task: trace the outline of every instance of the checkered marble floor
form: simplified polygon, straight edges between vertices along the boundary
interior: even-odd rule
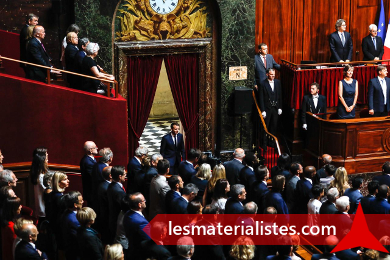
[[[161,140],[164,135],[170,132],[170,126],[172,122],[178,122],[179,120],[178,118],[174,119],[170,118],[171,119],[152,119],[148,121],[142,134],[139,142],[140,146],[144,146],[148,148],[149,152],[149,156],[155,153],[159,153],[160,150]]]

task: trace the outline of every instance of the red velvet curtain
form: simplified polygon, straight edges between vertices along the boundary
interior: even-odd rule
[[[137,57],[133,56],[128,58],[128,98],[129,132],[129,153],[130,159],[134,154],[135,150],[139,145],[139,140],[141,136],[148,119],[153,102],[160,73],[163,56],[143,56]]]
[[[186,135],[186,154],[192,148],[197,148],[199,144],[199,140],[198,136],[199,130],[199,101],[198,58],[198,54],[180,54],[178,55],[169,55],[164,58],[165,64],[175,104]]]
[[[327,100],[327,107],[333,107],[338,105],[338,82],[343,79],[343,68],[310,69],[310,70],[294,70],[282,64],[281,76],[285,90],[284,95],[284,102],[290,105],[291,108],[300,109],[301,103],[304,95],[310,93],[310,84],[316,82],[320,84],[320,94],[326,96]],[[377,76],[376,71],[377,66],[355,66],[354,71],[353,78],[357,80],[359,85],[359,89],[358,104],[367,104],[368,102],[367,96],[368,90],[368,84],[369,80]],[[390,70],[390,66],[386,67]]]

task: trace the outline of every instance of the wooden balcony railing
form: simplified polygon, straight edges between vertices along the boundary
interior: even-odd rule
[[[94,77],[87,75],[77,73],[64,70],[45,66],[27,62],[14,59],[3,56],[0,56],[0,69],[2,65],[2,59],[10,61],[24,64],[38,67],[46,69],[47,73],[47,84],[50,84],[51,78],[51,71],[54,71],[62,73],[69,74],[86,78],[89,78],[101,81],[102,82],[107,86],[107,97],[110,97],[111,92],[111,88],[110,84],[113,84],[115,91],[115,98],[118,98],[118,82],[115,80],[99,79],[101,78]],[[108,73],[102,72],[106,74]]]
[[[371,66],[383,64],[384,65],[388,65],[390,64],[390,60],[386,60],[368,61],[361,61],[345,62],[325,63],[304,64],[296,64],[292,62],[282,59],[281,58],[282,64],[283,64],[290,68],[296,70],[307,69],[309,68],[306,67],[311,67],[310,70],[313,67],[336,67],[336,66],[340,67],[347,64],[354,66],[362,66],[364,65]]]

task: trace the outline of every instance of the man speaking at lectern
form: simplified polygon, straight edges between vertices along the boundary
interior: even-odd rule
[[[374,78],[369,81],[368,90],[368,102],[369,114],[375,117],[387,116],[390,109],[390,79],[386,77],[388,72],[386,66],[379,65],[377,68],[378,77]]]

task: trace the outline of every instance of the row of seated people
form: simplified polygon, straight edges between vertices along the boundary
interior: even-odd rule
[[[77,25],[73,24],[68,27],[67,33],[62,44],[62,55],[61,60],[63,64],[63,68],[69,71],[102,79],[111,80],[115,79],[113,75],[106,74],[96,62],[96,58],[99,50],[99,44],[88,41],[88,38],[82,38],[79,42],[78,34],[80,29]],[[48,67],[54,67],[51,63],[52,59],[46,50],[43,43],[46,34],[43,26],[38,25],[39,17],[33,14],[29,14],[27,18],[27,23],[22,29],[20,33],[20,60]],[[109,89],[99,80],[78,76],[70,74],[66,74],[69,87],[94,93],[105,94]],[[46,78],[47,74],[46,69],[30,65],[20,64],[26,73],[26,78],[43,82],[46,82]],[[51,73],[61,74],[54,70],[51,70]]]

